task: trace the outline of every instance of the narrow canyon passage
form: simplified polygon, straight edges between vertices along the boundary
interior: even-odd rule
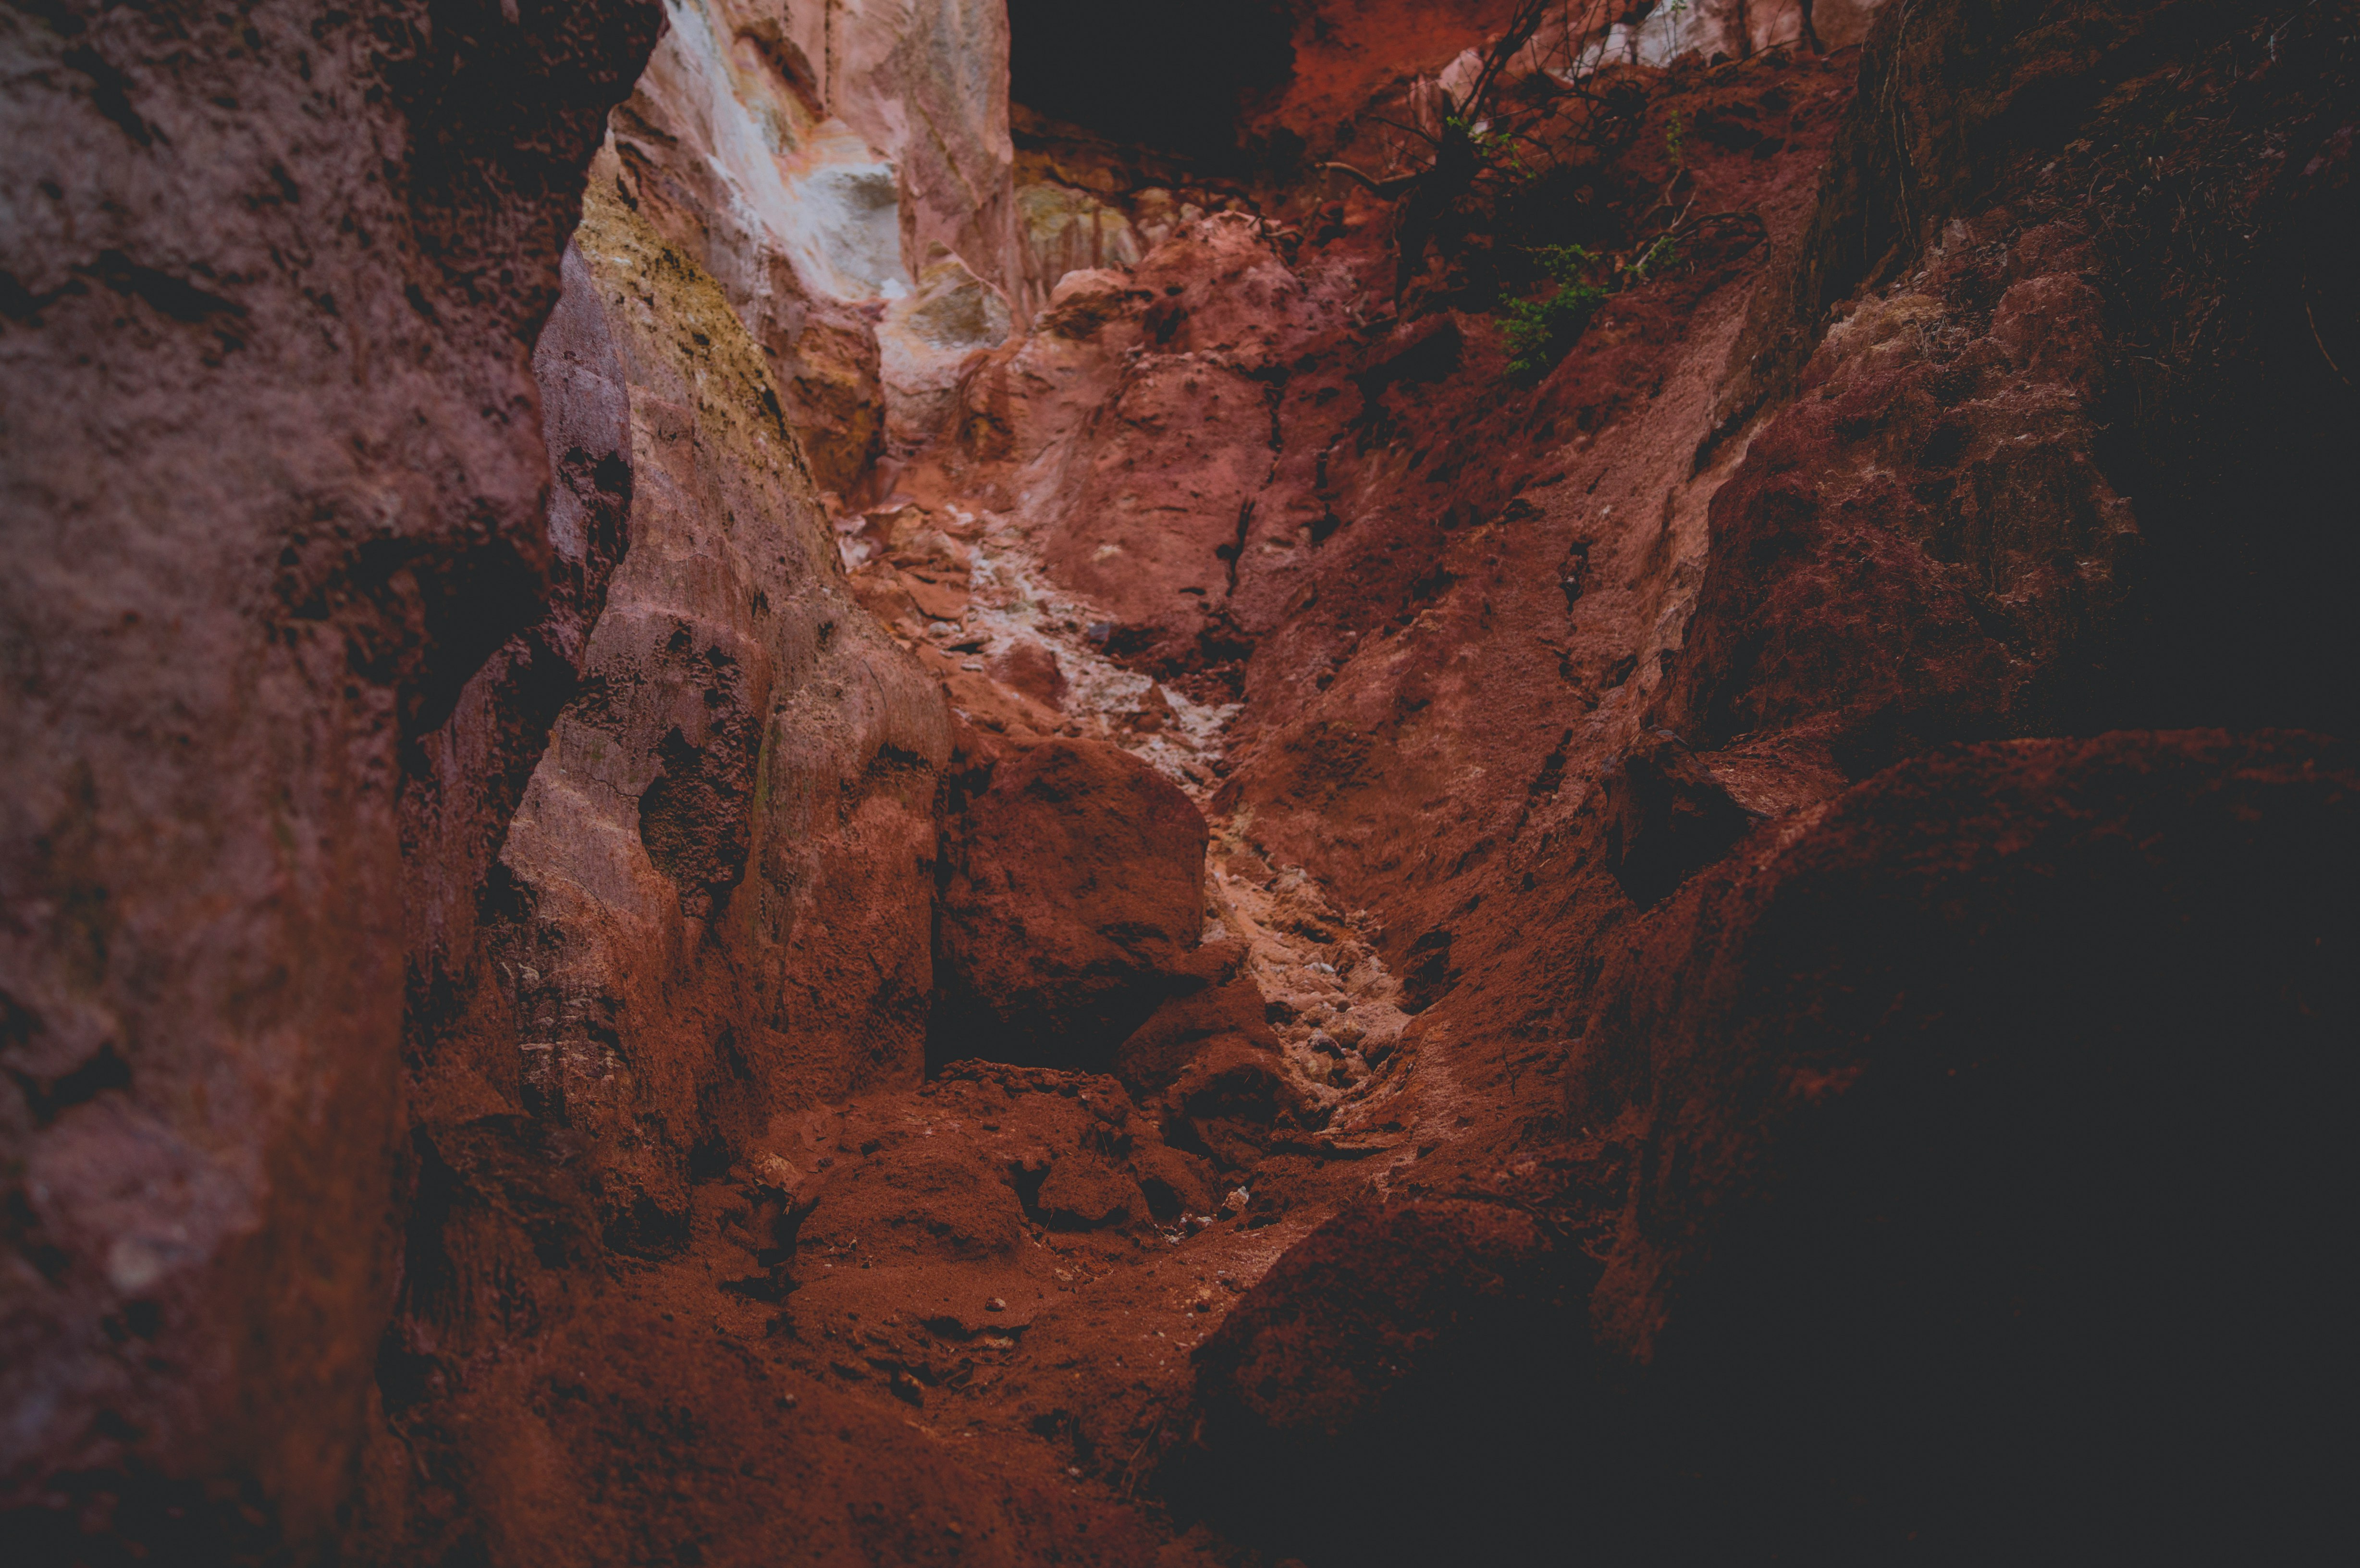
[[[2306,1563],[2348,1552],[2345,1488],[2360,833],[2344,441],[2356,413],[2355,0],[1221,0],[1195,6],[1061,0],[254,0],[231,11],[31,0],[0,9],[0,466],[12,569],[0,581],[0,1557],[33,1564],[1137,1564]]]

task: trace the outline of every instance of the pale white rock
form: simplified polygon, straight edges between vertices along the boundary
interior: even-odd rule
[[[1007,297],[971,270],[959,256],[938,245],[912,292],[892,301],[878,329],[887,401],[889,450],[898,456],[912,453],[940,429],[954,408],[959,373],[970,356],[1007,343],[1013,326],[1013,313]]]
[[[1620,19],[1628,7],[1568,7],[1550,16],[1510,64],[1509,80],[1544,71],[1569,80],[1617,64],[1661,68],[1688,52],[1741,58],[1765,50],[1799,46],[1804,35],[1803,5],[1796,0],[1676,0],[1657,5],[1635,22]],[[1823,49],[1833,49],[1862,43],[1883,0],[1815,0],[1811,27]],[[1431,120],[1442,111],[1440,99],[1463,105],[1481,74],[1485,51],[1471,49],[1462,52],[1430,82],[1439,93],[1421,98],[1420,111]]]
[[[826,53],[821,100],[895,164],[901,184],[905,256],[921,264],[936,244],[955,253],[980,278],[1010,293],[1020,286],[1008,96],[1010,34],[1005,0],[792,0],[789,6],[806,38],[818,14]]]
[[[888,304],[910,297],[936,251],[945,251],[1005,299],[1022,289],[1006,98],[1007,22],[999,0],[665,0],[668,26],[631,98],[614,111],[593,181],[617,190],[663,237],[715,279],[770,363],[787,418],[824,489],[853,494],[884,450],[889,409],[876,324]]]

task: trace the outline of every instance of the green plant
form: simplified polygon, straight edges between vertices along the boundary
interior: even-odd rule
[[[1678,51],[1681,23],[1689,9],[1689,0],[1668,0],[1662,8],[1670,19],[1674,53]]]
[[[1665,133],[1666,149],[1676,172],[1685,168],[1685,146],[1686,129],[1681,113],[1676,108],[1670,112]]]
[[[1570,245],[1542,247],[1534,254],[1554,286],[1539,298],[1507,302],[1500,315],[1510,356],[1509,374],[1515,380],[1529,383],[1547,373],[1575,342],[1613,289],[1592,280],[1590,275],[1598,261],[1597,255],[1583,245]]]
[[[1517,382],[1529,385],[1548,373],[1571,347],[1605,301],[1616,294],[1639,286],[1681,262],[1674,229],[1660,234],[1628,256],[1603,258],[1585,245],[1570,245],[1545,246],[1529,252],[1553,286],[1537,298],[1504,302],[1498,315],[1510,355],[1509,376]],[[1602,281],[1597,276],[1602,266],[1607,271]]]
[[[1515,136],[1502,131],[1486,130],[1461,115],[1452,114],[1445,117],[1446,133],[1463,136],[1480,164],[1487,166],[1505,165],[1519,180],[1528,181],[1535,178],[1538,173],[1524,161]]]

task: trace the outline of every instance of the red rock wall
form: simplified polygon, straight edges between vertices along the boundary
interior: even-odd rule
[[[378,5],[115,8],[64,4],[12,11],[0,26],[6,161],[0,437],[11,567],[0,587],[9,693],[0,704],[0,871],[7,898],[0,952],[6,1235],[0,1467],[14,1542],[95,1532],[92,1551],[192,1556],[318,1540],[348,1484],[394,1275],[390,1182],[399,1130],[405,888],[442,866],[405,862],[399,801],[486,657],[534,619],[554,562],[543,519],[549,478],[528,350],[552,302],[586,157],[655,36],[653,7]],[[482,842],[498,811],[445,794],[452,812],[429,836]],[[478,736],[512,777],[535,740],[521,717]]]
[[[572,1149],[564,1166],[606,1246],[626,1255],[667,1255],[683,1244],[692,1168],[734,1164],[772,1113],[918,1076],[930,996],[936,772],[948,756],[947,718],[936,688],[853,603],[761,355],[713,281],[610,192],[593,188],[567,264],[568,293],[552,329],[618,370],[620,384],[582,376],[546,335],[541,361],[556,427],[609,409],[618,391],[628,414],[628,546],[581,648],[581,681],[514,809],[478,910],[475,949],[452,956],[448,1007],[420,1029],[415,1117],[421,1155],[464,1171],[469,1149],[493,1136],[528,1160],[555,1138]],[[482,1347],[448,1322],[449,1301],[419,1300],[410,1337],[449,1356]],[[465,1303],[496,1289],[480,1279],[434,1287]],[[444,1237],[413,1232],[411,1246],[447,1255]]]
[[[38,1563],[340,1555],[353,1563],[599,1561],[1496,1560],[1993,1560],[2022,1540],[2304,1559],[2329,1481],[2298,1432],[2349,1403],[2333,1288],[2350,994],[2350,757],[2317,735],[2095,732],[2164,720],[2349,727],[2340,461],[2355,318],[2322,279],[2350,245],[2351,8],[2076,0],[1888,6],[1861,57],[1779,49],[1794,6],[1697,6],[1741,60],[1629,69],[1608,135],[1538,203],[1611,249],[1698,212],[1676,267],[1617,294],[1536,386],[1509,377],[1488,267],[1536,236],[1321,185],[1262,192],[1036,123],[1022,262],[1000,252],[994,5],[683,5],[676,34],[576,182],[652,36],[652,14],[262,10],[247,32],[200,16],[47,7],[0,22],[10,142],[0,346],[9,527],[0,944],[1,1507]],[[1382,140],[1363,111],[1432,110],[1498,7],[1299,6],[1293,83],[1240,109],[1249,165]],[[798,434],[828,484],[897,492],[834,538]],[[1631,6],[1606,23],[1646,62],[1670,31]],[[1819,0],[1827,43],[1873,9]]]

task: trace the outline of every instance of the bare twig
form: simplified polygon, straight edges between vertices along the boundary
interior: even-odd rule
[[[1440,146],[1439,138],[1415,125],[1404,125],[1381,116],[1370,115],[1370,120],[1373,123],[1416,136],[1430,146]]]
[[[2317,347],[2322,358],[2337,377],[2348,387],[2353,385],[2329,351],[2319,330],[2311,302],[2305,299],[2305,312]]]

